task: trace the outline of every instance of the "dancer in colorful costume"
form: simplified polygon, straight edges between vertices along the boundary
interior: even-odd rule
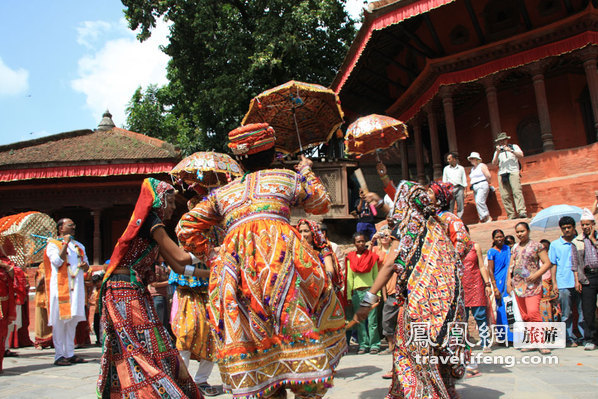
[[[465,345],[450,334],[454,325],[464,322],[464,310],[459,276],[460,260],[424,187],[412,182],[402,181],[397,190],[392,216],[396,223],[392,233],[393,239],[389,253],[373,285],[364,298],[356,315],[356,320],[365,320],[371,308],[378,300],[377,294],[394,273],[398,273],[397,286],[397,301],[400,307],[395,337],[392,384],[386,399],[411,398],[456,398],[455,381],[465,373],[465,366],[461,364],[443,366],[421,362],[422,357],[445,356],[450,354],[467,356]],[[426,335],[417,335],[417,329],[423,326]]]
[[[224,386],[236,398],[286,398],[286,387],[295,392],[295,398],[321,398],[331,385],[335,366],[347,348],[344,333],[344,314],[317,252],[302,240],[289,221],[292,206],[301,206],[309,213],[322,214],[329,209],[330,199],[324,187],[311,170],[311,161],[303,157],[297,168],[298,173],[283,169],[268,169],[274,158],[275,131],[266,124],[251,124],[229,132],[230,147],[247,171],[244,176],[216,190],[182,218],[177,229],[178,237],[184,248],[198,255],[204,254],[210,245],[205,234],[211,226],[223,223],[227,231],[217,257],[210,266],[211,270],[208,313],[216,336],[214,357],[218,363]]]
[[[194,382],[204,396],[217,396],[221,391],[208,383],[208,379],[212,372],[214,364],[212,360],[212,354],[214,345],[212,333],[207,314],[207,308],[209,301],[208,288],[209,278],[186,277],[171,270],[168,283],[176,287],[172,305],[171,318],[172,331],[176,338],[176,347],[188,368],[191,359],[199,361],[199,365],[194,377]],[[210,242],[210,251],[217,246],[224,236],[224,232],[220,226],[213,226],[208,234]],[[202,189],[198,195],[190,200],[188,206],[190,210],[208,193]],[[204,263],[200,263],[199,267],[209,270]]]
[[[103,281],[101,299],[102,356],[100,373],[97,385],[98,398],[202,398],[172,342],[171,337],[159,320],[151,298],[146,288],[155,278],[154,263],[160,253],[172,269],[186,276],[207,277],[209,273],[193,266],[183,266],[197,264],[199,260],[181,249],[167,234],[163,222],[171,217],[174,209],[174,189],[171,185],[153,178],[143,180],[141,192],[127,228],[116,245]]]
[[[343,292],[345,285],[345,279],[343,274],[337,257],[333,251],[332,247],[317,223],[314,221],[306,219],[300,219],[296,226],[302,238],[318,252],[327,272],[331,280],[336,293],[344,307],[343,299],[347,296]]]

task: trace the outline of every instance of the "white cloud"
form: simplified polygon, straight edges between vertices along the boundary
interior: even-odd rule
[[[345,6],[346,9],[350,16],[355,20],[359,20],[361,16],[363,8],[367,7],[367,5],[368,1],[362,0],[348,0]]]
[[[28,89],[28,80],[29,72],[22,68],[16,69],[12,69],[3,62],[2,58],[0,58],[0,96],[10,96],[22,94]]]
[[[78,78],[71,82],[72,89],[86,95],[86,106],[91,112],[94,118],[99,122],[104,111],[109,108],[116,126],[122,126],[125,122],[125,109],[134,92],[139,86],[146,87],[150,84],[163,85],[167,83],[166,74],[166,66],[170,58],[159,49],[169,43],[167,37],[169,33],[168,25],[160,20],[153,31],[151,37],[142,43],[136,40],[134,32],[128,31],[125,37],[107,41],[95,54],[83,56],[78,62]],[[126,21],[122,20],[120,28]]]
[[[89,48],[93,48],[93,44],[97,41],[102,33],[108,31],[111,27],[110,23],[103,21],[84,21],[76,28],[77,32],[77,43]]]

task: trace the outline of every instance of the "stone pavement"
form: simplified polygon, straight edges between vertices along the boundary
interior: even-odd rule
[[[579,347],[556,350],[552,353],[558,357],[558,365],[525,365],[521,364],[510,367],[499,364],[480,365],[481,376],[462,380],[458,385],[458,391],[463,399],[493,399],[497,398],[532,399],[593,399],[598,397],[598,351],[586,352]],[[47,349],[42,351],[31,348],[18,349],[19,358],[4,358],[4,374],[0,376],[0,398],[31,398],[35,399],[52,398],[93,398],[95,394],[95,383],[97,378],[100,349],[95,346],[75,351],[79,355],[91,361],[87,364],[75,365],[67,367],[56,367],[52,365],[53,351]],[[358,355],[351,353],[341,360],[335,380],[335,385],[325,397],[331,399],[382,399],[387,392],[390,381],[380,378],[390,366],[391,355]],[[495,348],[491,356],[511,356],[515,359],[522,359],[523,354],[512,348]],[[214,385],[222,384],[216,367],[209,382]],[[223,399],[230,399],[232,395],[224,394],[216,397]],[[192,362],[191,372],[195,373],[197,362]],[[536,351],[526,355],[540,356]]]

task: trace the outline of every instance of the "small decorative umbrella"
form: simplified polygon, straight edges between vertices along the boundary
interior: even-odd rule
[[[540,211],[530,222],[530,228],[536,230],[541,230],[545,231],[550,228],[554,228],[559,226],[559,220],[565,216],[569,216],[573,218],[576,223],[580,221],[583,210],[576,206],[562,204],[560,205],[554,205]]]
[[[197,152],[181,160],[169,173],[175,178],[183,181],[191,185],[195,183],[207,188],[220,186],[242,175],[243,171],[240,165],[228,155],[215,152]]]
[[[343,123],[343,114],[338,96],[332,90],[320,85],[294,81],[290,81],[284,84],[265,91],[251,100],[249,110],[242,121],[242,125],[253,123],[267,123],[274,128],[276,135],[276,147],[280,152],[291,153],[303,151],[303,147],[315,145],[327,142]]]
[[[406,124],[389,116],[372,114],[359,118],[348,127],[345,137],[345,151],[350,154],[356,154],[363,155],[378,150],[387,148],[391,146],[396,142],[408,138],[408,132]]]
[[[0,246],[5,254],[14,262],[18,265],[22,266],[33,263],[38,263],[43,261],[43,250],[47,243],[47,239],[56,236],[57,227],[55,222],[48,214],[32,211],[4,217],[0,219]]]

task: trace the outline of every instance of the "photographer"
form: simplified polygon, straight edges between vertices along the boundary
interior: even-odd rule
[[[527,214],[520,179],[520,166],[519,159],[523,157],[523,153],[520,147],[515,144],[509,144],[508,141],[511,137],[502,131],[495,140],[496,145],[496,149],[493,157],[492,164],[499,166],[498,175],[499,173],[499,189],[504,207],[507,213],[508,219],[527,218]]]

